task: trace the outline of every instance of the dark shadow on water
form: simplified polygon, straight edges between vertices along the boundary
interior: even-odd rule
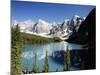
[[[50,57],[52,60],[59,64],[63,65],[64,61],[64,53],[66,53],[62,50],[60,51],[54,51]]]
[[[80,69],[81,70],[94,69],[95,69],[95,52],[92,52],[95,50],[91,49],[79,49],[81,50],[77,49],[79,50],[75,49],[77,50],[70,50],[70,58],[71,64],[70,62],[71,66],[71,67],[75,67]],[[59,51],[56,51],[52,53],[52,56],[50,56],[52,60],[56,62],[57,63],[62,64],[60,65],[64,65],[64,55],[65,51],[63,50]]]

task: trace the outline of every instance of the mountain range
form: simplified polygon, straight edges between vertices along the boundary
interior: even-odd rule
[[[36,22],[31,21],[33,20],[28,20],[20,22],[16,21],[16,20],[12,22],[12,27],[16,27],[14,26],[19,25],[21,33],[22,32],[29,33],[33,34],[38,35],[42,36],[41,35],[45,37],[58,37],[63,40],[68,39],[70,35],[74,32],[78,32],[78,30],[80,26],[80,25],[85,19],[85,17],[81,17],[77,15],[74,15],[72,19],[71,20],[65,19],[62,23],[58,24],[60,23],[49,23],[41,19],[40,19]]]

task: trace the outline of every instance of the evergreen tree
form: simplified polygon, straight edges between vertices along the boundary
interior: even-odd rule
[[[35,63],[33,67],[33,71],[34,73],[38,73],[38,65],[37,58],[37,54],[35,54]]]
[[[11,49],[11,75],[17,75],[22,73],[22,63],[21,65],[22,61],[21,59],[22,49],[20,39],[20,30],[18,25],[17,24],[16,28],[12,28],[12,33],[11,31],[12,34],[11,39],[12,37],[11,46],[12,44]]]
[[[13,34],[11,35],[12,41],[11,42],[12,46],[15,46],[17,44],[21,44],[20,40],[21,41],[20,29],[18,25],[14,28],[13,27],[11,33]]]
[[[48,58],[48,52],[46,51],[45,61],[42,69],[42,72],[48,72],[49,71],[49,67]]]
[[[68,71],[70,67],[70,49],[69,51],[68,47],[67,45],[67,49],[64,55],[64,71]]]
[[[28,62],[26,66],[26,74],[29,74],[30,70],[30,66]]]
[[[68,70],[67,69],[66,58],[67,56],[65,52],[64,57],[64,71]]]

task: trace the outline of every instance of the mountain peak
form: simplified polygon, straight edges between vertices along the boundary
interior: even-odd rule
[[[23,23],[27,25],[30,24],[28,25],[33,24],[35,23],[30,19],[27,20],[22,22]]]
[[[75,15],[74,16],[75,18],[79,18],[81,16]]]
[[[69,20],[70,19],[65,19],[64,21],[66,24]]]
[[[40,19],[37,21],[41,22],[44,20]]]
[[[86,18],[87,17],[83,17],[84,21]]]
[[[39,18],[38,23],[49,24],[47,22],[41,19],[40,20]]]

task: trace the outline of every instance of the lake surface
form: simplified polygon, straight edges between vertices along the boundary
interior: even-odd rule
[[[22,66],[23,70],[26,70],[26,67],[28,63],[30,66],[30,70],[32,70],[34,62],[34,57],[36,52],[37,53],[38,61],[38,65],[40,73],[42,69],[42,65],[44,64],[44,61],[46,50],[48,51],[49,64],[50,68],[49,66],[49,71],[53,71],[53,72],[57,70],[58,68],[58,71],[63,71],[63,64],[58,63],[54,61],[51,57],[53,52],[58,51],[66,51],[67,47],[68,46],[70,50],[76,49],[80,49],[79,50],[83,47],[82,46],[78,44],[74,44],[62,41],[62,42],[51,43],[44,45],[36,45],[38,44],[34,45],[31,45],[23,48],[22,59]],[[70,70],[76,70],[79,68],[75,67],[71,67]]]

